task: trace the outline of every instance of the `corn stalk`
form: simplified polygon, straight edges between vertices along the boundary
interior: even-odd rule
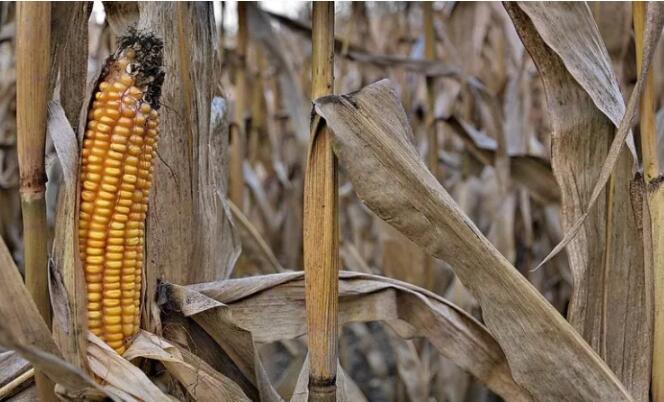
[[[664,221],[664,192],[661,187],[661,177],[658,160],[655,115],[654,72],[651,68],[647,74],[640,101],[640,125],[641,159],[647,194],[647,199],[650,221],[651,238],[645,238],[653,243],[645,246],[651,249],[654,289],[655,311],[652,371],[652,394],[654,402],[664,399],[664,359],[661,355],[664,351],[664,301],[662,297],[664,289],[664,237],[661,233],[661,225]],[[644,55],[644,36],[646,20],[647,2],[633,2],[633,17],[637,72],[641,73],[642,64]]]
[[[436,133],[436,125],[434,115],[435,96],[434,87],[434,77],[427,75],[426,80],[427,110],[426,120],[428,139],[428,148],[427,160],[429,168],[434,175],[438,177],[438,139]],[[435,60],[436,56],[435,41],[434,20],[433,15],[432,2],[422,2],[423,14],[423,20],[425,47],[425,58],[430,61]]]
[[[40,3],[26,2],[17,5],[16,61],[17,67],[17,141],[20,175],[20,188],[25,250],[25,275],[27,287],[42,317],[50,328],[51,316],[48,283],[48,254],[47,250],[48,232],[46,217],[45,188],[46,179],[44,158],[45,150],[47,111],[50,59],[50,33],[51,7],[49,2]],[[55,401],[54,384],[40,372],[35,372],[35,379],[41,401]]]
[[[434,77],[428,75],[425,77],[426,83],[426,94],[427,98],[426,117],[427,135],[428,139],[427,156],[427,164],[434,177],[438,177],[438,150],[439,146],[438,141],[434,108],[435,106],[435,96]],[[436,46],[434,26],[434,20],[432,2],[422,2],[423,12],[423,22],[425,45],[425,58],[430,61],[436,60]],[[434,275],[435,263],[432,259],[425,256],[423,260],[424,266],[423,271],[422,286],[427,289],[432,290],[435,285],[435,279]]]
[[[261,146],[266,146],[269,142],[266,133],[266,113],[264,96],[265,88],[265,78],[267,67],[267,61],[263,52],[262,44],[256,43],[254,50],[254,62],[257,67],[252,84],[251,109],[251,122],[248,135],[248,155],[252,166],[262,157],[261,152]],[[266,163],[266,168],[270,168],[270,164]]]
[[[236,53],[237,61],[235,81],[236,90],[235,93],[235,112],[234,123],[231,128],[230,190],[229,191],[230,198],[238,207],[242,208],[243,204],[244,188],[244,184],[242,167],[244,159],[245,149],[245,112],[247,91],[246,76],[246,62],[248,43],[247,4],[243,2],[239,2],[237,6],[238,30],[236,48]]]
[[[326,126],[322,124],[313,124],[304,187],[304,202],[303,243],[310,369],[309,378],[309,401],[323,402],[336,401],[338,282],[339,249],[338,242],[338,199],[337,162],[332,150],[331,136]],[[334,2],[314,2],[313,6],[312,59],[312,99],[331,94],[334,82]]]

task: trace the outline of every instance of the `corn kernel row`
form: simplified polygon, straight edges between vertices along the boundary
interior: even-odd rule
[[[79,250],[85,273],[88,299],[87,311],[89,329],[119,353],[123,353],[132,337],[139,329],[145,222],[149,191],[152,184],[153,168],[159,131],[159,114],[144,99],[144,90],[137,87],[130,66],[134,59],[134,53],[130,51],[116,61],[99,87],[90,111],[82,149],[79,227]]]

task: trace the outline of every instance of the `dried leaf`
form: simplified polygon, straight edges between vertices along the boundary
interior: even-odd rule
[[[411,401],[422,401],[427,400],[429,388],[429,377],[422,375],[424,371],[423,364],[419,356],[414,342],[409,340],[402,339],[397,336],[390,335],[390,344],[396,355],[397,367],[400,379],[403,381],[408,395]]]
[[[411,129],[395,92],[386,80],[367,86],[356,94],[322,97],[315,102],[317,112],[324,117],[334,132],[335,152],[349,176],[358,195],[370,209],[432,255],[448,262],[481,305],[485,322],[507,356],[514,379],[538,400],[627,400],[631,399],[616,377],[575,331],[541,295],[489,242],[453,201],[451,197],[427,169],[411,142]]]
[[[82,1],[77,1],[70,4],[56,3],[52,5],[52,14],[51,35],[59,40],[52,40],[51,85],[55,85],[59,80],[59,98],[71,125],[75,126],[78,122],[79,114],[85,95],[87,77],[88,41],[88,28],[87,24],[93,6],[88,2]]]
[[[144,372],[123,357],[119,355],[102,340],[88,331],[88,364],[92,372],[103,381],[108,384],[105,388],[121,396],[123,401],[139,401],[152,402],[167,401],[168,397],[150,380]]]
[[[554,2],[550,3],[532,2],[519,2],[518,6],[527,14],[542,39],[560,58],[569,73],[588,94],[598,108],[613,122],[615,126],[619,126],[625,112],[625,108],[617,80],[611,66],[609,56],[587,2]]]
[[[78,226],[77,216],[79,155],[76,135],[70,125],[60,104],[52,101],[49,105],[48,133],[53,142],[62,172],[63,181],[59,186],[59,199],[56,218],[52,257],[50,267],[51,272],[50,281],[51,302],[53,307],[53,331],[56,340],[67,360],[76,366],[85,369],[86,365],[86,335],[87,327],[85,281],[78,251]]]
[[[257,352],[254,341],[250,333],[226,319],[225,311],[210,310],[196,315],[192,318],[219,345],[235,364],[243,376],[257,389],[262,401],[269,402],[282,402],[281,398],[271,384]],[[209,307],[210,303],[221,304],[204,296],[200,297],[193,295],[193,304],[205,303]]]
[[[95,382],[79,369],[64,361],[58,347],[51,337],[50,331],[43,320],[23,283],[22,279],[3,241],[0,237],[0,345],[15,350],[24,358],[30,361],[35,368],[44,373],[54,382],[65,387],[68,396],[78,398],[93,395],[106,395]]]
[[[573,278],[573,292],[568,311],[569,321],[607,363],[636,400],[647,400],[649,395],[652,323],[651,285],[647,278],[642,244],[641,217],[631,202],[632,171],[635,161],[626,148],[621,149],[608,187],[603,191],[592,209],[585,209],[595,188],[614,136],[615,125],[622,116],[624,107],[613,76],[608,56],[586,4],[558,3],[544,12],[539,6],[507,6],[526,47],[539,69],[547,94],[548,110],[552,123],[552,165],[562,193],[562,225],[568,231],[580,217],[585,217],[585,223],[567,249]],[[551,49],[565,49],[557,55]]]
[[[250,401],[239,386],[212,368],[199,358],[191,353],[175,346],[155,335],[145,331],[141,331],[134,340],[129,348],[122,357],[130,361],[142,357],[161,362],[166,368],[187,390],[196,401],[205,402],[212,402],[221,400],[230,401]]]
[[[639,78],[628,102],[627,108],[621,120],[606,159],[603,164],[598,179],[594,181],[595,185],[584,212],[565,233],[564,237],[561,241],[538,266],[542,266],[565,247],[577,234],[581,228],[586,217],[607,184],[621,153],[622,147],[629,135],[632,123],[635,117],[645,80]],[[659,3],[654,2],[652,7],[648,7],[648,13],[644,43],[644,59],[639,77],[645,77],[650,66],[656,45],[664,25],[664,6]]]
[[[453,77],[459,79],[463,79],[462,71],[459,67],[443,63],[438,60],[434,61],[401,57],[389,55],[380,55],[362,52],[352,51],[344,55],[350,60],[383,68],[402,68],[407,71],[416,73],[430,77]]]
[[[492,390],[509,400],[530,400],[529,396],[512,382],[507,364],[501,351],[484,327],[455,306],[435,295],[412,285],[382,277],[342,271],[340,275],[340,293],[339,316],[340,324],[358,321],[389,321],[402,337],[425,336],[443,354],[487,384]],[[188,286],[164,285],[165,292],[173,307],[185,316],[211,321],[204,316],[215,312],[215,327],[203,326],[213,336],[224,337],[228,340],[237,335],[239,330],[249,333],[255,342],[268,342],[299,337],[306,332],[303,272],[294,272],[239,279]],[[228,327],[236,327],[233,332]]]

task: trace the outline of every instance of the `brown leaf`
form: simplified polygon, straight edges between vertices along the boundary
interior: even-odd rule
[[[119,355],[102,340],[88,331],[88,365],[93,373],[107,384],[105,388],[121,396],[122,400],[127,401],[140,401],[153,402],[168,401],[167,397],[147,376],[144,372],[123,357]]]
[[[625,108],[617,80],[610,64],[610,59],[587,3],[581,2],[553,2],[549,3],[533,2],[519,2],[518,6],[529,17],[542,40],[557,54],[569,73],[588,94],[599,109],[618,127],[625,112]]]
[[[609,155],[615,129],[624,112],[622,97],[618,90],[605,47],[594,24],[587,5],[580,3],[556,3],[550,7],[531,5],[507,6],[524,44],[538,67],[547,94],[548,112],[552,122],[552,165],[562,193],[562,225],[569,234],[579,218],[585,222],[567,248],[573,280],[573,292],[568,311],[569,321],[614,371],[636,400],[647,400],[650,380],[650,360],[652,352],[652,305],[643,252],[642,232],[640,228],[641,217],[633,207],[630,195],[634,160],[626,148],[617,148],[616,165],[608,185],[591,209],[587,209],[597,188],[597,180],[605,171],[602,164]],[[622,125],[626,136],[629,126]]]
[[[192,353],[171,344],[165,340],[155,335],[142,330],[122,357],[130,361],[141,357],[161,362],[166,368],[187,390],[196,401],[205,402],[212,402],[221,400],[232,401],[250,401],[238,385],[212,368]]]
[[[538,266],[543,265],[564,248],[578,233],[589,211],[595,203],[606,185],[621,154],[622,147],[629,135],[633,120],[635,118],[641,93],[645,82],[643,79],[638,79],[635,87],[631,95],[625,112],[621,119],[615,136],[612,142],[606,159],[603,164],[584,213],[567,230],[563,239]],[[656,2],[648,10],[648,17],[644,42],[644,59],[639,77],[645,77],[649,69],[653,54],[664,23],[664,6]]]
[[[504,356],[491,336],[483,326],[454,305],[431,293],[406,283],[377,276],[342,271],[340,275],[340,293],[339,316],[340,324],[359,321],[389,321],[402,337],[424,336],[443,354],[474,375],[497,393],[509,400],[530,400],[529,396],[513,382]],[[166,294],[174,307],[185,315],[197,319],[216,310],[216,328],[207,326],[213,336],[228,338],[236,336],[239,330],[249,333],[255,342],[268,342],[299,337],[306,332],[303,272],[293,272],[187,286],[165,285]],[[230,331],[231,326],[238,329]]]
[[[0,345],[15,350],[25,359],[30,361],[35,368],[44,373],[54,382],[65,387],[68,396],[78,398],[94,395],[98,396],[107,394],[89,377],[79,369],[64,361],[58,347],[51,337],[50,331],[43,320],[23,283],[22,279],[3,241],[0,237]]]
[[[53,142],[62,172],[63,179],[59,186],[59,193],[51,265],[50,287],[53,310],[53,330],[55,338],[66,359],[77,367],[86,369],[86,335],[87,327],[85,281],[78,251],[78,224],[77,215],[79,151],[76,136],[65,115],[64,109],[56,102],[49,103],[48,132]]]
[[[630,400],[629,396],[616,377],[575,331],[541,295],[488,241],[476,227],[463,213],[445,190],[426,168],[409,139],[412,138],[411,129],[395,92],[386,80],[368,86],[355,94],[323,97],[315,101],[317,112],[324,117],[334,132],[335,152],[349,176],[358,195],[369,208],[431,254],[448,262],[481,305],[485,322],[505,353],[515,380],[538,400]]]

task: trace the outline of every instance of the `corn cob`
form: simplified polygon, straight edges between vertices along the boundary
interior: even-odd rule
[[[149,193],[153,178],[153,164],[159,132],[159,102],[160,88],[163,81],[162,60],[162,42],[151,35],[132,31],[121,39],[119,48],[107,63],[90,108],[81,156],[81,185],[79,217],[79,250],[86,278],[88,326],[91,332],[100,337],[117,352],[122,354],[139,328],[145,222]]]

